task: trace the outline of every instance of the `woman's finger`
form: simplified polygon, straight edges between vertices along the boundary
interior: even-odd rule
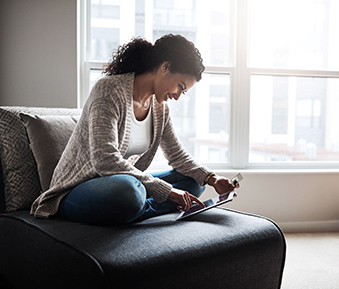
[[[205,207],[205,204],[200,200],[196,197],[190,194],[189,197],[190,195],[190,199],[194,201],[200,205],[200,206]]]
[[[181,201],[180,201],[182,209],[182,210],[186,211],[188,206],[187,200],[185,195],[187,194],[183,194],[181,197]]]
[[[190,196],[189,192],[188,194],[187,192],[185,195],[185,198],[187,206],[187,210],[191,207],[192,203]]]

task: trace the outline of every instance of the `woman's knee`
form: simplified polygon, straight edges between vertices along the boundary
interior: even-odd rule
[[[65,199],[66,203],[68,203],[68,213],[73,216],[77,216],[78,221],[82,221],[83,216],[85,222],[90,222],[86,219],[89,219],[91,223],[111,221],[119,223],[127,223],[132,221],[143,213],[146,199],[146,189],[139,180],[132,176],[126,175],[112,175],[98,178],[84,183],[75,188]]]
[[[107,188],[107,193],[114,196],[114,198],[112,206],[115,207],[118,205],[120,213],[127,216],[125,222],[129,222],[129,219],[135,217],[139,216],[142,212],[144,208],[147,194],[146,189],[142,183],[136,178],[132,176],[128,175],[116,175],[114,176],[110,176],[110,184]]]
[[[191,191],[190,193],[195,196],[199,198],[201,196],[205,189],[205,186],[201,187],[198,183],[194,181],[194,183],[192,183],[191,187]]]
[[[186,180],[173,184],[173,187],[183,190],[187,191],[191,194],[199,198],[204,191],[205,189],[205,187],[201,187],[195,180],[189,177],[187,177]]]
[[[191,194],[199,198],[204,191],[206,187],[201,187],[193,178],[186,176],[180,173],[175,170],[170,170],[168,171],[152,173],[153,176],[161,179],[173,185],[174,188],[176,188],[187,191]]]

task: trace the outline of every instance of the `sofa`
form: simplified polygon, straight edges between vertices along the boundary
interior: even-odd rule
[[[1,159],[0,174],[0,284],[1,288],[125,288],[179,288],[209,288],[280,289],[285,261],[286,245],[283,233],[273,221],[263,217],[224,208],[215,208],[181,221],[175,221],[178,212],[171,213],[128,225],[90,225],[68,221],[58,217],[47,219],[34,218],[29,212],[32,203],[48,186],[54,168],[81,113],[80,109],[17,107],[0,107],[0,155]]]

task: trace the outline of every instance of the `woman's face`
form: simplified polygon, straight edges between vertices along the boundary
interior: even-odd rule
[[[196,80],[193,76],[185,75],[187,74],[171,73],[169,70],[169,66],[167,62],[164,62],[158,70],[155,77],[154,86],[154,93],[156,98],[159,103],[172,99],[178,100],[180,98],[181,94],[186,92],[195,84]]]

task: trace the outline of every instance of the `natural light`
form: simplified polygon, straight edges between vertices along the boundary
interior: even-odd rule
[[[206,70],[201,81],[187,94],[178,101],[169,103],[178,135],[186,147],[198,161],[217,167],[254,167],[262,164],[277,165],[305,163],[339,163],[339,112],[339,45],[339,0],[333,0],[196,0],[185,1],[135,0],[124,1],[114,0],[87,0],[87,19],[85,33],[86,45],[84,89],[86,96],[90,88],[101,75],[100,70],[103,64],[109,60],[112,52],[120,45],[127,42],[134,36],[141,36],[152,42],[162,35],[169,33],[184,35],[198,47],[203,57]],[[156,161],[163,162],[163,157],[158,153]]]

